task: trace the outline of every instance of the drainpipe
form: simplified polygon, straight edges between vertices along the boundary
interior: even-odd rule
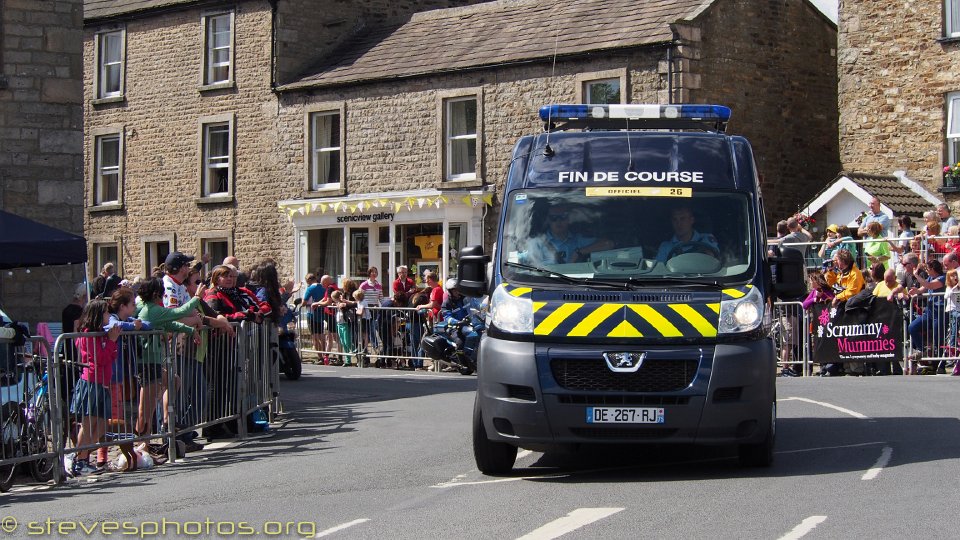
[[[668,71],[667,75],[668,91],[668,104],[673,104],[674,99],[673,90],[673,52],[674,42],[670,42],[667,46],[667,55]]]

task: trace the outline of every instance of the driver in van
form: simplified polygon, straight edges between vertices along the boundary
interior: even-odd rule
[[[586,237],[576,232],[571,232],[570,227],[571,214],[572,208],[570,204],[551,204],[546,215],[548,227],[545,233],[535,239],[526,254],[525,259],[535,264],[558,264],[582,262],[589,259],[589,254],[595,251],[600,251],[612,248],[614,244],[612,240]]]
[[[690,243],[689,249],[684,249],[683,252],[705,252],[710,253],[708,246],[719,252],[718,243],[712,233],[701,233],[694,229],[695,218],[689,206],[683,205],[673,209],[671,213],[671,220],[674,236],[660,244],[656,257],[656,261],[665,262],[671,257],[671,253],[677,246]],[[694,244],[703,244],[698,247]]]

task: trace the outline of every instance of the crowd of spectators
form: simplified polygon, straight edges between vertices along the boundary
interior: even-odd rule
[[[909,341],[906,369],[898,363],[868,365],[856,364],[824,364],[819,372],[821,376],[870,373],[878,375],[895,374],[916,374],[943,374],[953,365],[952,375],[960,375],[960,365],[952,360],[938,361],[931,358],[958,356],[957,337],[960,314],[960,289],[957,284],[957,271],[960,260],[960,227],[945,203],[923,214],[924,226],[914,232],[912,218],[906,215],[896,216],[897,232],[892,230],[891,219],[881,211],[881,202],[875,197],[858,219],[856,231],[843,224],[829,224],[820,243],[813,241],[812,235],[801,227],[796,217],[777,223],[778,237],[770,251],[793,249],[801,251],[808,262],[809,292],[802,304],[804,309],[811,309],[814,304],[823,303],[839,309],[848,309],[870,301],[896,302],[903,308]],[[792,351],[785,351],[780,358],[785,376],[799,375],[789,362]],[[823,263],[811,265],[810,248],[815,248]]]
[[[229,257],[204,277],[204,263],[180,252],[173,252],[148,276],[125,280],[116,275],[113,263],[105,265],[89,291],[79,284],[72,300],[62,311],[63,332],[107,332],[101,337],[79,337],[66,343],[62,355],[68,360],[79,360],[83,368],[78,373],[66,367],[61,373],[67,382],[62,400],[69,406],[68,436],[77,447],[103,440],[109,419],[119,417],[115,409],[118,395],[135,393],[137,406],[130,432],[139,438],[165,432],[175,422],[179,428],[235,414],[238,386],[237,345],[233,323],[245,321],[275,325],[287,309],[285,300],[297,290],[291,281],[282,286],[275,261],[267,258],[241,275],[236,257]],[[106,452],[102,448],[94,464],[87,450],[67,455],[64,465],[69,476],[100,473],[106,465]],[[237,434],[237,422],[215,424],[203,430],[203,437],[208,440]],[[188,431],[179,436],[186,452],[202,449],[197,433]],[[177,368],[172,387],[168,389],[167,352],[176,350]],[[162,338],[157,334],[121,339],[123,332],[160,329],[172,338]],[[263,428],[250,417],[244,419],[250,432]],[[167,407],[175,399],[175,408]]]

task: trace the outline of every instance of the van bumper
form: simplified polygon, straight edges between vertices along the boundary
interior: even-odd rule
[[[575,443],[726,444],[762,442],[770,428],[775,400],[775,361],[772,343],[769,339],[711,345],[708,349],[695,346],[671,347],[672,352],[702,351],[699,368],[688,387],[676,391],[657,393],[646,392],[584,391],[560,386],[551,372],[550,347],[544,344],[510,341],[484,336],[480,352],[478,379],[478,400],[489,439],[529,448]],[[664,422],[656,424],[587,424],[587,406],[621,407],[654,407],[663,409]],[[602,353],[610,348],[597,345],[581,351],[583,355],[602,358]],[[631,349],[656,351],[655,347],[638,346]]]

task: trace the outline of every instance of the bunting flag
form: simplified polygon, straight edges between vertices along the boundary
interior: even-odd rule
[[[305,201],[300,204],[291,204],[282,206],[278,209],[286,214],[287,218],[292,221],[294,215],[299,213],[302,217],[318,211],[324,215],[328,210],[335,212],[347,212],[354,213],[358,211],[362,212],[376,208],[388,209],[392,207],[395,212],[400,212],[404,207],[411,212],[415,208],[442,208],[442,206],[451,202],[447,196],[441,194],[431,197],[407,197],[392,199],[387,198],[365,199],[353,201],[340,201],[328,203]],[[482,205],[493,206],[493,193],[477,193],[463,196],[457,200],[463,204],[477,209]]]

